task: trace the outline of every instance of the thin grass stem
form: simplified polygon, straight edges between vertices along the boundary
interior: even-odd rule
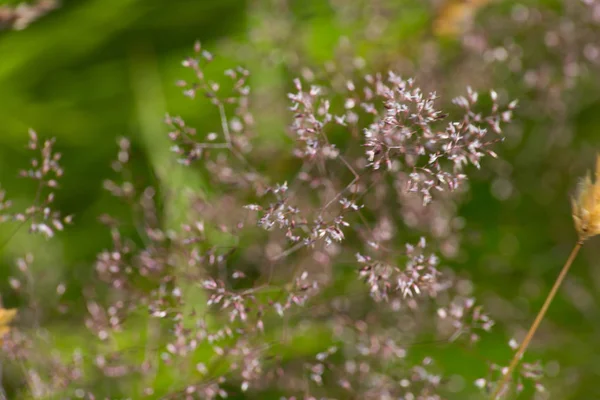
[[[553,286],[530,328],[526,336],[519,347],[502,379],[491,396],[491,400],[495,400],[502,394],[504,388],[509,381],[516,367],[521,359],[534,335],[543,319],[547,311],[569,270],[572,264],[583,244],[583,241],[579,240],[576,244],[562,269]]]

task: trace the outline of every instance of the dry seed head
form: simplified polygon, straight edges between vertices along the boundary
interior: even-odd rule
[[[597,157],[595,176],[595,181],[593,182],[589,173],[579,184],[576,195],[572,200],[572,209],[575,226],[581,242],[593,236],[600,234],[600,153]]]

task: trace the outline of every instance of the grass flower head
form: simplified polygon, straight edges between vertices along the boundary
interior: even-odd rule
[[[597,157],[595,176],[595,181],[593,182],[589,173],[579,184],[576,195],[572,200],[572,209],[575,226],[581,242],[593,236],[600,234],[600,153]]]

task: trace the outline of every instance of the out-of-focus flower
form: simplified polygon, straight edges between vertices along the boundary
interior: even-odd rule
[[[472,23],[475,15],[478,10],[491,1],[489,0],[450,0],[445,2],[441,8],[437,18],[434,22],[434,32],[439,36],[446,36],[455,37],[460,35],[468,29]]]
[[[585,178],[579,184],[576,195],[572,200],[572,210],[575,226],[581,242],[593,236],[600,234],[600,153],[597,157],[595,176],[595,181],[592,181],[589,171]]]
[[[8,309],[0,308],[0,344],[2,338],[11,330],[9,325],[16,315],[17,311],[16,309]]]
[[[16,6],[0,6],[0,30],[5,29],[23,30],[34,21],[58,7],[58,0],[40,0],[30,5],[24,2]]]

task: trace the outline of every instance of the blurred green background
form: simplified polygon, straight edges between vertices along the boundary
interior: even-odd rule
[[[29,127],[43,137],[56,137],[65,172],[56,201],[61,212],[75,215],[75,224],[49,243],[12,224],[1,226],[0,292],[5,307],[22,307],[29,298],[11,289],[8,278],[17,274],[14,259],[29,251],[35,254],[35,293],[41,308],[43,326],[66,337],[65,347],[86,339],[81,321],[86,305],[78,301],[82,288],[94,284],[94,261],[97,253],[111,244],[108,232],[97,220],[101,213],[128,216],[129,210],[102,189],[103,179],[114,177],[110,165],[116,154],[118,136],[131,137],[135,164],[141,181],[151,183],[162,176],[170,176],[162,189],[175,192],[185,185],[210,192],[200,176],[174,168],[168,152],[167,129],[162,121],[166,112],[183,116],[190,125],[207,132],[219,128],[218,113],[207,102],[186,100],[174,83],[186,75],[180,61],[189,54],[196,39],[216,56],[215,72],[241,64],[250,70],[260,140],[271,146],[284,146],[284,130],[288,122],[286,93],[303,66],[320,68],[344,50],[365,58],[368,70],[378,71],[392,68],[427,79],[423,84],[437,90],[445,103],[469,84],[478,89],[496,88],[503,97],[521,100],[506,141],[496,147],[500,160],[485,160],[482,171],[472,171],[471,190],[457,212],[464,220],[459,253],[446,261],[458,274],[472,279],[476,294],[499,325],[485,337],[477,351],[483,358],[506,364],[511,354],[506,344],[512,335],[523,336],[576,240],[568,203],[578,178],[592,167],[600,147],[599,5],[557,0],[481,2],[401,0],[178,0],[67,0],[23,30],[0,30],[0,183],[17,206],[31,204],[36,188],[16,175],[20,168],[26,168],[31,156],[25,148]],[[557,399],[600,399],[600,249],[597,237],[586,244],[526,358],[543,360],[551,377],[548,385]],[[443,360],[449,372],[459,364],[467,387],[486,370],[458,349],[432,345],[426,351]],[[67,315],[57,311],[54,288],[63,281],[67,288],[64,299],[71,306]],[[171,205],[170,224],[177,224],[177,204]],[[444,22],[461,28],[443,30]],[[474,15],[472,26],[467,26],[469,11]]]

